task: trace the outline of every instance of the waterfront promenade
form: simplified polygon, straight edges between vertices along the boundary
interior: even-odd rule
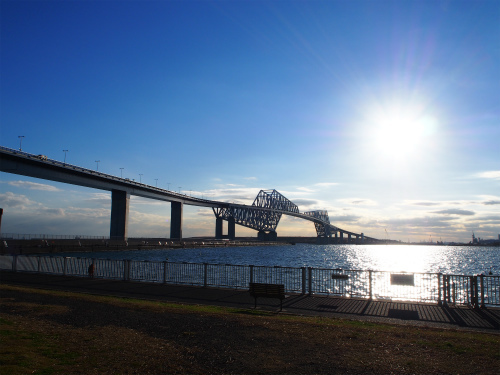
[[[500,334],[500,308],[475,309],[462,305],[439,306],[436,304],[384,301],[326,296],[291,294],[283,302],[283,311],[279,314],[286,314],[330,317],[396,324],[419,325],[439,328],[479,330]],[[254,300],[247,290],[241,290],[140,282],[123,281],[19,272],[0,271],[1,284],[102,295],[173,302],[177,303],[221,306],[244,309],[254,309]],[[257,309],[274,312],[279,311],[280,303],[279,299],[258,298]]]

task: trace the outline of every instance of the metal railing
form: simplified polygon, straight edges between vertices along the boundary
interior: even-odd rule
[[[109,239],[109,236],[98,236],[76,235],[68,235],[46,234],[31,234],[9,233],[2,233],[0,236],[0,240],[61,240],[105,240]]]
[[[0,255],[0,269],[18,272],[31,272],[75,276],[87,276],[90,264],[95,266],[94,277],[108,279],[238,289],[248,288],[250,282],[283,284],[287,293],[332,295],[336,296],[383,300],[430,302],[441,304],[467,304],[475,307],[500,306],[500,276],[486,275],[450,275],[438,273],[413,273],[360,270],[329,269],[306,267],[296,268],[292,267],[219,264],[155,261],[119,260],[36,255]]]

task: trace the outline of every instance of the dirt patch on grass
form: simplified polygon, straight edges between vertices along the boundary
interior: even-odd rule
[[[496,374],[500,364],[500,336],[492,334],[402,326],[387,325],[327,318],[308,318],[242,310],[186,306],[57,292],[38,291],[30,289],[2,286],[2,302],[0,327],[1,337],[0,349],[2,372],[14,374],[36,373],[55,374],[263,374],[450,374]]]

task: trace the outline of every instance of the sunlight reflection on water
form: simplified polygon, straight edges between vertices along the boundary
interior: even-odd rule
[[[500,249],[492,247],[451,246],[388,245],[318,245],[298,244],[283,246],[270,246],[211,248],[176,249],[86,253],[72,253],[65,256],[93,257],[97,258],[160,261],[201,263],[220,264],[277,266],[291,267],[340,268],[354,270],[373,270],[398,272],[402,271],[411,272],[436,272],[460,274],[486,274],[491,270],[497,276],[500,272]]]

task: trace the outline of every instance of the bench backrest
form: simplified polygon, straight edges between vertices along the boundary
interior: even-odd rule
[[[249,285],[250,289],[249,290],[251,295],[258,296],[268,296],[272,297],[273,296],[279,298],[284,298],[285,295],[284,286],[283,284],[277,284],[255,283],[250,283]]]

